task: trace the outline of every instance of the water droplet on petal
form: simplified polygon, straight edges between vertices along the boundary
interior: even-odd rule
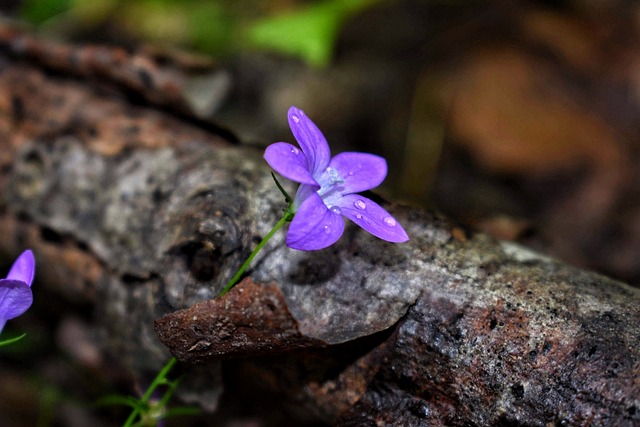
[[[356,200],[354,203],[355,207],[360,208],[358,209],[364,210],[366,207],[366,203],[364,201],[360,200]]]
[[[299,123],[300,119],[297,115],[291,115],[291,119],[296,123]]]
[[[299,154],[299,150],[297,148],[293,147],[292,149],[291,147],[291,153],[295,154],[293,155],[297,155]]]
[[[362,215],[361,214],[357,214],[356,217],[358,219],[362,219]]]
[[[390,217],[385,217],[383,220],[386,225],[390,227],[393,227],[397,225],[397,224],[394,218]]]
[[[333,206],[329,209],[333,212],[337,214],[341,214],[341,210],[340,207],[336,206]]]
[[[330,229],[329,226],[325,225],[324,227],[324,231],[327,235],[328,234],[330,233]]]
[[[348,174],[349,176],[353,176],[354,172],[353,171],[349,171]]]

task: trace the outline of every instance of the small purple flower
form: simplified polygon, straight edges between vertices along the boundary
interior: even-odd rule
[[[409,239],[405,231],[389,213],[373,201],[356,193],[377,187],[387,175],[387,162],[381,157],[367,153],[347,152],[339,154],[332,158],[328,144],[322,133],[303,111],[295,107],[291,107],[288,112],[289,125],[302,150],[286,142],[278,142],[270,145],[265,151],[264,158],[277,173],[300,184],[293,203],[295,214],[286,237],[286,243],[290,248],[302,250],[316,250],[325,248],[336,242],[343,233],[345,216],[373,235],[389,242],[405,242]]]
[[[33,254],[30,250],[26,250],[19,256],[13,264],[6,278],[0,280],[0,333],[8,319],[9,320],[21,315],[32,305],[33,297],[31,287],[35,271],[35,262]]]

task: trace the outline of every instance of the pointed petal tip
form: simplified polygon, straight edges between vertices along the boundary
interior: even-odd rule
[[[266,148],[263,157],[270,167],[280,175],[292,181],[312,185],[317,185],[317,183],[310,173],[306,155],[298,148],[288,143],[282,142],[278,142],[270,145]]]
[[[408,235],[404,229],[396,219],[391,216],[389,216],[385,218],[384,217],[383,221],[387,227],[387,234],[381,239],[394,243],[401,243],[406,242],[410,240]]]
[[[350,194],[342,196],[339,205],[343,215],[371,234],[383,240],[394,243],[401,243],[409,240],[407,233],[397,220],[383,208],[373,201],[359,194]]]
[[[397,235],[394,240],[388,240],[389,242],[396,243],[403,243],[409,241],[410,239],[405,230],[399,225],[398,224],[399,229]]]
[[[325,249],[337,242],[340,236],[333,241],[320,241],[309,239],[305,239],[296,241],[292,241],[287,235],[286,241],[286,245],[291,249],[303,251],[307,252],[316,251],[320,250]]]
[[[26,250],[22,252],[20,256],[17,258],[21,258],[24,257],[29,260],[33,264],[35,264],[35,260],[33,252],[31,249],[26,249]]]
[[[410,240],[406,232],[400,224],[391,217],[387,217],[396,225],[390,226],[389,223],[386,223],[387,226],[383,228],[379,227],[363,226],[363,228],[375,236],[381,239],[391,243],[402,243],[406,242]]]
[[[295,106],[292,105],[288,110],[288,113],[289,115],[296,114],[304,115],[304,111]]]
[[[309,161],[309,169],[312,175],[316,177],[324,171],[329,164],[331,158],[330,149],[324,136],[320,130],[310,118],[306,115],[304,111],[292,105],[288,111],[288,122],[291,130],[295,138]]]
[[[6,278],[12,280],[16,280],[24,282],[29,286],[32,284],[35,272],[35,258],[31,250],[27,249],[15,260]]]
[[[31,271],[35,270],[35,258],[32,250],[31,249],[27,249],[21,253],[17,259],[16,262],[19,260],[23,261],[28,266]]]
[[[294,106],[291,106],[288,111],[288,120],[291,128],[292,127],[299,126],[304,119],[305,115],[304,111]]]
[[[289,233],[287,235],[285,241],[286,244],[289,248],[302,251],[316,251],[328,248],[337,242],[342,235],[344,228],[344,221],[340,222],[342,223],[336,222],[337,228],[326,234],[326,229],[318,229],[303,237]]]
[[[308,252],[311,251],[315,251],[319,250],[324,249],[330,245],[318,247],[311,244],[307,241],[291,241],[287,236],[286,243],[287,247],[291,249]]]

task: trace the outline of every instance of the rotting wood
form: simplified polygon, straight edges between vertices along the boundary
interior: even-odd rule
[[[257,283],[278,284],[263,290],[281,295],[302,336],[307,338],[314,348],[272,356],[253,356],[240,364],[257,380],[280,390],[327,421],[347,425],[638,425],[640,421],[640,290],[532,253],[521,247],[462,230],[425,211],[386,204],[413,239],[405,245],[383,243],[350,225],[338,244],[322,252],[306,253],[287,250],[280,234],[256,260],[250,277]],[[153,106],[132,105],[112,87],[108,92],[51,61],[45,65],[0,42],[0,129],[1,251],[14,256],[22,246],[31,246],[37,254],[42,280],[51,288],[94,303],[105,350],[115,353],[136,372],[155,371],[169,356],[153,328],[161,335],[195,303],[212,299],[248,254],[250,246],[273,225],[283,204],[258,150],[230,144],[209,131]],[[203,353],[185,334],[193,325],[183,321],[184,335],[164,343],[185,361],[208,362],[213,372],[225,356]],[[234,357],[243,355],[243,336],[230,336]],[[218,390],[223,386],[218,377],[206,386]],[[127,67],[122,62],[105,67]]]

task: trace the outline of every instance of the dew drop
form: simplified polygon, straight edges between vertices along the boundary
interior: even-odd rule
[[[394,218],[390,217],[385,217],[383,220],[386,225],[390,227],[394,227],[397,224]]]
[[[354,172],[353,171],[349,171],[348,174],[349,176],[353,176],[354,174]]]
[[[366,207],[366,203],[364,201],[360,200],[356,200],[354,203],[355,207],[360,208],[358,209],[364,210]]]
[[[340,207],[336,206],[333,206],[329,209],[333,212],[337,214],[341,214],[341,210]]]
[[[358,219],[362,219],[362,215],[361,214],[357,214],[356,217]]]
[[[300,118],[296,115],[291,115],[291,119],[296,123],[299,123],[300,122]]]
[[[295,154],[293,155],[297,155],[299,154],[299,150],[297,148],[293,147],[292,149],[291,147],[291,153]]]
[[[325,225],[324,228],[325,235],[326,234],[330,234],[330,230],[329,226]]]

